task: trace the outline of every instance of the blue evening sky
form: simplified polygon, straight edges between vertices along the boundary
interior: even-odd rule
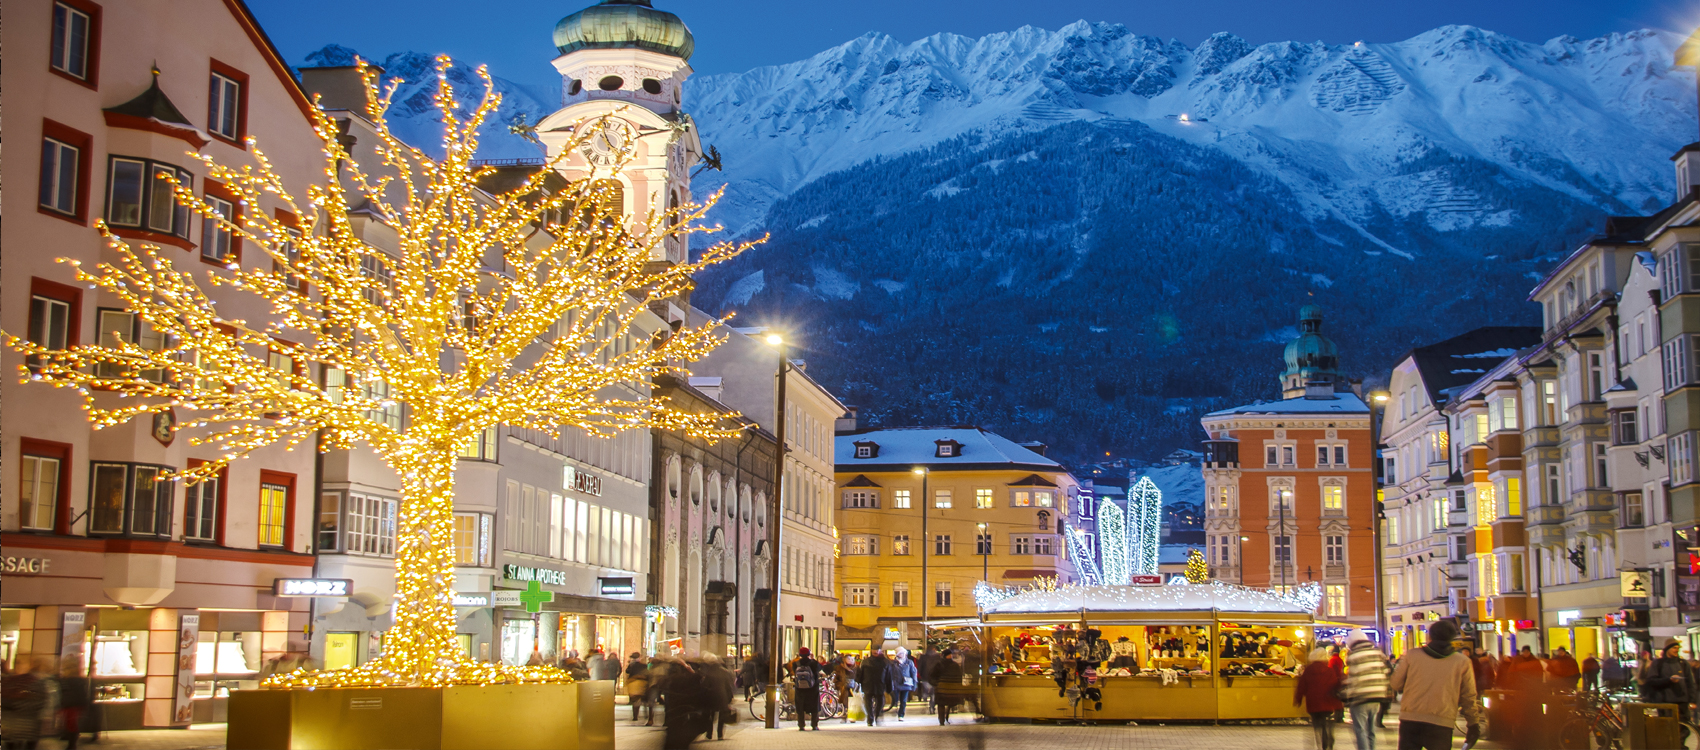
[[[1538,43],[1563,34],[1586,38],[1644,27],[1686,34],[1700,23],[1700,7],[1690,0],[1425,0],[1416,3],[1379,0],[1078,0],[941,2],[929,0],[656,0],[655,6],[680,14],[695,34],[697,51],[691,63],[698,74],[733,72],[799,60],[873,30],[908,42],[942,31],[975,36],[1031,25],[1054,29],[1080,19],[1121,23],[1140,34],[1177,39],[1192,47],[1215,31],[1230,31],[1255,44],[1274,41],[1395,42],[1445,24],[1470,24]],[[494,74],[526,83],[552,82],[550,33],[557,19],[592,3],[585,0],[247,0],[261,22],[291,64],[328,42],[340,43],[379,58],[395,51],[446,52],[467,63],[489,63]]]

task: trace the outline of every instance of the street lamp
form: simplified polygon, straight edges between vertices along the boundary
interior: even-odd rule
[[[982,569],[982,579],[989,586],[988,574],[989,562],[989,556],[992,546],[987,523],[983,522],[978,523],[979,537],[977,544],[983,560]]]
[[[921,524],[922,548],[920,552],[921,564],[922,623],[923,627],[922,644],[924,652],[926,643],[926,627],[925,623],[928,618],[929,597],[927,595],[930,591],[928,579],[928,555],[925,548],[930,542],[927,529],[928,511],[930,500],[928,496],[928,485],[929,473],[925,467],[914,467],[911,472],[920,477],[922,482],[921,495]]]
[[[769,516],[768,541],[772,562],[770,566],[769,589],[771,593],[771,617],[769,651],[769,681],[766,699],[765,727],[773,728],[777,727],[778,693],[780,686],[780,665],[783,655],[781,648],[780,574],[783,515],[783,481],[787,451],[786,442],[786,388],[789,365],[785,340],[781,334],[771,333],[766,336],[766,342],[777,350],[779,362],[777,372],[775,428],[777,443]]]
[[[1372,500],[1371,530],[1374,553],[1374,591],[1378,637],[1384,649],[1390,649],[1391,638],[1387,628],[1385,599],[1383,595],[1384,559],[1385,550],[1381,536],[1382,519],[1384,512],[1382,501],[1384,491],[1381,463],[1379,459],[1380,444],[1379,427],[1386,405],[1390,399],[1390,394],[1384,390],[1370,393],[1371,404],[1370,409]]]

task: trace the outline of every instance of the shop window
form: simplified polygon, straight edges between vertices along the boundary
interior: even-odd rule
[[[70,520],[63,518],[68,506],[70,445],[22,438],[19,468],[19,514],[20,526],[25,529],[47,531],[59,530],[61,519],[67,527]]]
[[[189,235],[190,209],[175,200],[172,181],[186,188],[192,188],[192,176],[186,171],[174,165],[131,157],[112,156],[109,163],[108,213],[106,219],[114,227],[141,230],[186,239]]]
[[[394,555],[394,543],[396,520],[396,500],[355,493],[350,493],[347,498],[347,508],[345,515],[347,527],[346,550],[349,554],[386,557]]]
[[[196,483],[185,485],[185,517],[184,536],[186,540],[213,542],[218,541],[225,495],[227,470],[221,469],[218,474]],[[188,459],[189,468],[194,468],[206,462],[198,459]]]
[[[101,462],[92,464],[89,532],[100,534],[125,534],[141,536],[170,536],[173,519],[171,511],[173,483],[163,477],[170,467],[141,464]]]
[[[492,567],[494,517],[489,513],[455,513],[454,518],[454,528],[453,535],[456,566]]]

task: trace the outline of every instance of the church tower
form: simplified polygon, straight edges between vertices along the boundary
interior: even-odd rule
[[[1299,317],[1300,336],[1288,343],[1284,351],[1285,369],[1281,376],[1283,399],[1306,396],[1309,384],[1326,385],[1329,392],[1335,391],[1342,380],[1338,370],[1338,351],[1335,343],[1321,333],[1323,315],[1320,306],[1306,305],[1301,309]]]
[[[692,72],[688,62],[695,46],[691,32],[676,15],[653,8],[650,0],[605,0],[562,19],[555,27],[552,38],[560,54],[552,63],[562,77],[562,108],[538,122],[536,132],[552,159],[566,149],[580,128],[596,128],[597,132],[559,165],[559,170],[568,181],[605,180],[616,186],[630,225],[642,226],[653,213],[690,201],[690,170],[701,158],[701,145],[691,118],[682,111],[682,85]],[[653,260],[662,264],[685,261],[689,248],[681,241],[670,239]],[[630,145],[633,159],[616,171],[619,153]]]

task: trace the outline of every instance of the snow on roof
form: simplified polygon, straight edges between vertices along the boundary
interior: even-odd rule
[[[1462,358],[1471,359],[1476,358],[1503,359],[1511,356],[1517,353],[1517,349],[1509,347],[1501,347],[1501,348],[1475,353],[1450,355],[1456,358]]]
[[[1304,397],[1298,397],[1266,403],[1246,405],[1209,413],[1207,417],[1223,416],[1235,414],[1369,414],[1369,409],[1355,394],[1348,392],[1338,392],[1327,398],[1315,399]]]
[[[1269,591],[1213,581],[1206,584],[1174,584],[1158,586],[1068,586],[1049,591],[1039,590],[1016,594],[984,608],[984,614],[1023,614],[1096,612],[1211,611],[1254,613],[1311,614],[1313,609]]]
[[[1186,563],[1188,552],[1193,549],[1202,549],[1201,545],[1189,544],[1164,544],[1159,546],[1159,564],[1167,564]]]
[[[917,427],[869,430],[837,435],[835,441],[835,462],[838,472],[856,471],[859,466],[877,466],[887,464],[925,465],[961,465],[1010,464],[1050,470],[1062,470],[1061,464],[997,434],[975,427]],[[875,442],[879,447],[875,458],[856,458],[855,442]],[[937,441],[952,440],[961,445],[955,456],[937,457]]]

